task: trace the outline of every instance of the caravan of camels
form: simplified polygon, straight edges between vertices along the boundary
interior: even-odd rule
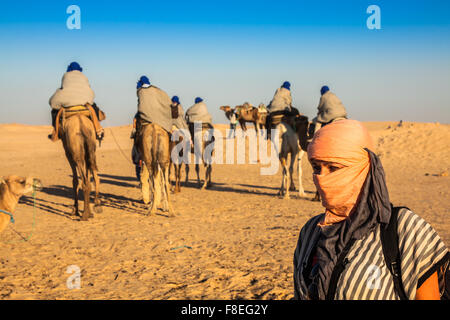
[[[174,169],[174,178],[172,192],[177,193],[181,191],[181,170],[185,163],[186,184],[189,179],[189,153],[195,153],[195,167],[198,185],[202,189],[212,187],[212,168],[215,142],[214,127],[204,124],[199,132],[200,140],[195,139],[191,147],[188,140],[192,137],[188,131],[186,135],[178,134],[179,141],[171,140],[172,135],[156,123],[148,123],[138,125],[139,129],[135,134],[135,147],[141,158],[140,184],[144,203],[149,205],[149,214],[154,214],[159,207],[168,212],[171,217],[175,214],[170,202],[170,167]],[[79,175],[81,179],[81,189],[83,190],[84,208],[81,220],[87,220],[93,217],[90,207],[90,198],[91,188],[90,177],[92,175],[95,187],[94,210],[97,214],[102,212],[99,196],[100,182],[96,160],[96,133],[93,123],[90,119],[90,115],[85,112],[66,112],[59,129],[59,133],[66,156],[72,170],[73,182],[74,215],[79,215],[78,192],[80,188]],[[298,193],[300,197],[306,197],[302,183],[301,161],[308,145],[308,128],[310,124],[307,117],[297,113],[293,116],[279,115],[271,124],[273,131],[278,135],[273,138],[280,138],[279,150],[276,150],[283,174],[279,195],[289,199],[289,193],[296,190],[293,175],[295,165],[298,160]],[[230,113],[238,111],[238,120],[242,128],[243,132],[247,131],[246,122],[253,122],[257,137],[264,136],[267,114],[265,106],[261,112],[261,106],[257,108],[244,104],[233,109],[227,106],[220,107],[229,118]],[[205,165],[205,176],[203,182],[200,176],[200,163]],[[178,143],[181,147],[178,153],[173,152]],[[193,131],[193,138],[198,133]],[[183,153],[187,153],[187,157],[183,157]]]
[[[203,99],[197,96],[193,105],[185,113],[176,95],[171,100],[164,91],[151,84],[148,77],[142,76],[137,83],[138,109],[134,121],[132,136],[134,141],[133,156],[137,174],[141,187],[143,202],[149,206],[149,214],[153,214],[160,208],[174,217],[174,211],[170,202],[170,168],[174,166],[175,178],[172,190],[175,194],[181,191],[181,170],[184,162],[186,170],[186,184],[188,184],[190,156],[192,152],[195,156],[195,167],[199,188],[204,189],[212,186],[212,165],[217,144],[221,142],[212,124],[212,118]],[[53,132],[49,137],[53,142],[61,139],[64,151],[72,171],[72,194],[74,203],[72,215],[79,216],[84,221],[94,217],[90,206],[91,192],[91,176],[94,182],[94,212],[102,213],[102,206],[100,198],[100,181],[96,158],[97,140],[101,143],[105,133],[99,122],[106,119],[106,115],[94,102],[94,94],[87,79],[78,63],[72,62],[63,77],[61,86],[51,98]],[[267,143],[275,145],[272,149],[272,160],[275,154],[282,168],[282,182],[278,194],[284,198],[289,198],[291,192],[296,190],[293,175],[295,163],[298,162],[298,196],[305,199],[305,193],[302,182],[302,159],[315,128],[305,116],[292,106],[290,83],[286,81],[276,91],[273,99],[267,107],[261,103],[257,108],[247,102],[234,108],[227,106],[219,107],[230,121],[234,118],[240,125],[243,133],[248,138],[247,123],[252,123],[256,134],[256,144]],[[83,192],[84,208],[81,215],[79,209],[78,190]],[[205,169],[205,176],[202,184],[200,177],[200,166],[203,162]],[[330,103],[326,112],[336,107]],[[317,191],[314,200],[320,200]]]
[[[197,97],[193,106],[188,109],[185,115],[177,95],[171,98],[161,89],[151,84],[148,77],[142,75],[137,84],[138,108],[134,121],[132,136],[134,141],[133,156],[137,174],[141,187],[143,202],[149,206],[149,214],[153,214],[160,208],[174,217],[174,211],[170,202],[170,169],[172,165],[175,170],[175,180],[172,191],[176,193],[181,191],[181,170],[184,162],[186,170],[186,184],[188,183],[190,156],[192,152],[195,156],[195,168],[199,187],[203,189],[212,187],[212,167],[217,153],[217,144],[222,142],[212,123],[212,118],[205,103],[202,98]],[[91,176],[94,182],[94,212],[101,213],[100,184],[96,155],[97,141],[101,144],[105,133],[99,122],[107,117],[94,102],[94,93],[78,62],[72,62],[63,77],[61,86],[50,99],[52,114],[53,133],[49,137],[53,142],[61,139],[64,151],[72,171],[72,193],[74,204],[72,214],[79,217],[84,221],[94,217],[90,206],[91,190]],[[249,137],[246,124],[252,123],[256,133],[256,144],[267,143],[275,145],[271,153],[281,165],[283,174],[279,195],[288,199],[291,192],[296,190],[293,175],[295,163],[298,162],[298,187],[299,197],[305,197],[302,181],[301,161],[308,144],[310,124],[307,117],[301,114],[292,105],[290,83],[286,81],[277,89],[273,98],[267,108],[263,103],[256,107],[247,102],[234,108],[227,106],[219,107],[230,121],[234,118],[240,125],[245,136]],[[78,195],[80,188],[83,192],[84,208],[80,215]],[[200,177],[200,166],[203,162],[205,169],[205,176],[202,184]],[[313,200],[318,200],[318,192]]]

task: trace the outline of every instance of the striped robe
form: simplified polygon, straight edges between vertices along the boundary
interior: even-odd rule
[[[399,296],[395,293],[393,278],[385,263],[380,234],[380,228],[378,227],[365,237],[355,242],[346,256],[347,263],[338,281],[334,300],[398,300]],[[401,209],[399,213],[398,222],[399,248],[401,256],[401,269],[403,285],[407,296],[411,301],[415,299],[417,288],[432,274],[446,257],[449,251],[434,229],[423,219],[407,209]],[[324,215],[320,215],[309,220],[301,230],[297,246],[294,255],[294,295],[296,299],[308,300],[307,286],[303,272],[309,262],[309,258],[318,239],[320,231],[317,225]]]

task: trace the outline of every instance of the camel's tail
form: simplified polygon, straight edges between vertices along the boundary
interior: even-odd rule
[[[96,150],[96,142],[95,131],[88,127],[88,124],[84,123],[85,122],[80,118],[80,130],[82,138],[82,142],[84,151],[84,158],[86,166],[86,169],[93,173],[94,171],[98,171],[95,154]]]

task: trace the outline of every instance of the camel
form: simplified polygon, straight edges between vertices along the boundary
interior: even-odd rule
[[[232,114],[234,111],[234,109],[229,106],[222,106],[221,105],[220,110],[224,111],[226,116],[229,121]]]
[[[95,213],[102,213],[102,208],[99,194],[100,180],[98,174],[98,169],[96,159],[96,133],[93,122],[84,113],[75,113],[68,117],[62,116],[62,128],[61,137],[64,150],[72,170],[74,207],[71,215],[80,216],[79,211],[78,199],[79,181],[79,174],[81,178],[84,199],[84,208],[81,217],[81,221],[86,221],[94,216],[90,209],[90,197],[91,191],[90,174],[92,174],[95,188],[94,209]]]
[[[172,189],[173,193],[177,193],[181,192],[181,186],[180,188],[181,179],[181,175],[182,163],[181,159],[183,158],[183,149],[181,149],[178,154],[178,158],[176,162],[173,161],[172,156],[170,157],[169,178],[170,176],[170,169],[173,164],[174,170],[175,178],[173,190]],[[184,138],[181,134],[178,141],[170,141],[169,152],[170,155],[172,155],[172,152],[176,145],[183,142]]]
[[[40,180],[32,177],[21,177],[13,175],[6,177],[0,177],[0,233],[5,229],[10,221],[14,223],[13,214],[18,204],[19,200],[23,195],[31,192],[40,190],[42,187]]]
[[[142,126],[138,133],[136,144],[144,164],[142,169],[141,182],[141,186],[144,202],[147,206],[150,202],[150,192],[153,197],[150,208],[149,215],[155,214],[161,201],[162,196],[165,192],[166,205],[166,209],[171,217],[174,216],[172,208],[170,204],[169,185],[170,150],[170,144],[169,133],[160,126],[154,123],[149,123]]]
[[[195,168],[197,175],[198,186],[202,189],[209,188],[212,186],[211,178],[212,174],[212,158],[214,154],[214,137],[211,133],[211,127],[204,124],[201,131],[197,133],[198,137],[193,137],[192,141],[197,141],[196,143],[200,145],[201,149],[197,150],[195,146],[191,146],[191,153],[194,153],[196,160]],[[201,157],[205,170],[205,179],[203,184],[201,183],[200,176],[200,166],[198,162],[200,157]],[[186,184],[188,183],[189,177],[189,166],[187,163],[185,168],[186,172]],[[211,158],[207,157],[205,160],[205,155],[210,155]],[[194,131],[195,130],[191,130],[191,136]],[[209,135],[205,138],[206,133]],[[190,126],[194,125],[191,122]]]
[[[279,157],[283,172],[282,182],[279,194],[286,198],[290,198],[289,191],[295,191],[295,185],[293,179],[293,172],[296,159],[298,160],[299,197],[304,198],[305,194],[302,182],[302,159],[307,149],[308,141],[308,136],[307,135],[309,123],[307,117],[302,115],[297,115],[295,118],[295,130],[283,121],[276,127],[279,131],[281,139],[281,145],[279,155]],[[289,153],[291,157],[289,167],[287,165],[287,160]]]
[[[228,120],[235,109],[237,112],[237,119],[243,131],[247,131],[246,122],[252,122],[258,135],[261,130],[265,128],[266,120],[266,113],[259,112],[258,108],[253,107],[249,105],[243,104],[245,105],[237,105],[234,109],[229,106],[220,106],[220,110],[224,111]]]

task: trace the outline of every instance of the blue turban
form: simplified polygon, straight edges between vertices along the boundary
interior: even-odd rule
[[[177,103],[179,104],[180,102],[179,101],[179,97],[177,96],[173,96],[171,100],[172,102]]]
[[[150,80],[145,76],[141,76],[141,77],[137,83],[137,89],[141,88],[144,84],[150,85]]]
[[[76,62],[72,62],[72,64],[71,62],[67,69],[67,72],[74,71],[76,70],[82,72],[82,69],[80,65]]]
[[[282,88],[286,88],[286,89],[290,90],[290,88],[291,84],[287,81],[285,81],[282,86]]]
[[[320,91],[321,92],[321,96],[322,95],[329,91],[330,90],[328,86],[323,86]]]
[[[199,97],[197,97],[196,99],[195,97],[195,102],[196,104],[199,103],[203,101],[203,99]]]

